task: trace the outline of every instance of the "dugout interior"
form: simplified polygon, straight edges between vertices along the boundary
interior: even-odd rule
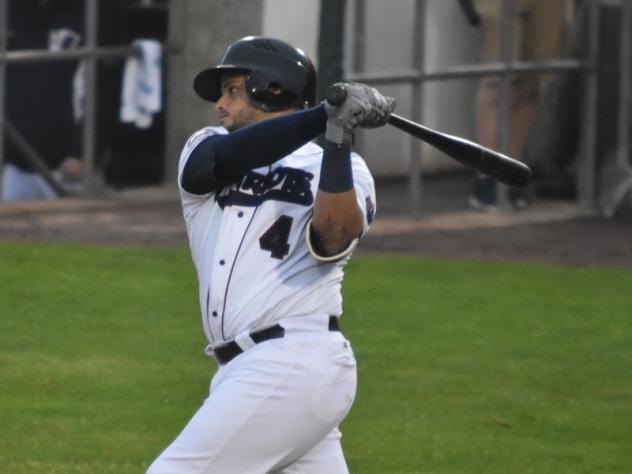
[[[165,71],[163,54],[162,80],[163,84],[163,109],[153,117],[152,125],[147,129],[137,128],[134,124],[122,123],[119,119],[119,111],[121,96],[124,61],[118,58],[100,60],[98,68],[97,127],[97,166],[100,170],[107,185],[118,188],[162,183],[164,177],[165,131]],[[129,46],[135,39],[154,39],[164,44],[167,38],[168,14],[168,1],[116,0],[109,0],[105,2],[99,2],[99,17],[98,46],[103,47]]]

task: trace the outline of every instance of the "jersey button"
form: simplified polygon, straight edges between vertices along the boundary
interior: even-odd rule
[[[225,266],[225,259],[224,261],[223,259],[219,261],[219,264],[223,266],[224,264]]]
[[[217,317],[218,314],[217,311],[213,311],[212,314],[213,317]]]
[[[242,218],[244,214],[242,211],[239,211],[237,215],[239,218]]]

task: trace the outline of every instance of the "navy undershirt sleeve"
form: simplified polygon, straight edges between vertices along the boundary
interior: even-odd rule
[[[192,152],[183,171],[181,184],[186,191],[198,195],[206,194],[237,181],[248,171],[262,166],[269,165],[290,154],[325,131],[327,115],[323,104],[313,108],[294,112],[262,121],[240,129],[226,135],[214,135],[202,141]]]
[[[326,142],[324,148],[319,185],[320,190],[331,193],[338,193],[345,192],[353,188],[354,183],[353,179],[352,164],[350,152],[350,147],[346,145],[337,145],[330,142]]]

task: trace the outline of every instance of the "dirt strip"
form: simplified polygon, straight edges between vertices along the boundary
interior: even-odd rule
[[[605,265],[632,269],[632,211],[624,209],[613,218],[604,218],[567,201],[539,201],[522,211],[481,212],[469,210],[464,206],[441,205],[425,211],[414,218],[404,212],[392,212],[388,209],[377,217],[358,249],[358,253],[393,252],[445,257],[502,260],[512,259],[561,263],[572,265]],[[0,203],[0,240],[153,245],[173,246],[188,245],[177,190],[170,188],[149,188],[117,193],[98,199],[65,199],[24,203]],[[395,197],[388,201],[392,209],[402,210]]]

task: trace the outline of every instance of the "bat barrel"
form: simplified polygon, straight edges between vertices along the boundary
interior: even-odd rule
[[[470,168],[487,175],[504,184],[514,187],[524,187],[531,181],[531,170],[527,165],[481,145],[462,138],[443,133],[404,118],[392,113],[387,123],[429,144],[453,159]]]
[[[504,184],[514,187],[524,187],[531,181],[531,170],[527,165],[502,154],[473,142],[457,137],[436,131],[392,113],[387,123],[429,144],[465,166],[487,175]],[[343,104],[347,96],[344,83],[336,83],[328,88],[325,98],[330,105],[338,106]]]

